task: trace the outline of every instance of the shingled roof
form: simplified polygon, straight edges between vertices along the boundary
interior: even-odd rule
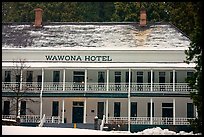
[[[45,25],[41,28],[36,28],[29,24],[2,24],[2,48],[69,48],[81,48],[79,49],[88,48],[118,49],[121,48],[127,49],[150,48],[179,48],[177,47],[186,48],[189,46],[190,42],[189,38],[186,36],[174,26],[169,23],[151,23],[144,27],[140,27],[138,23],[50,23]]]

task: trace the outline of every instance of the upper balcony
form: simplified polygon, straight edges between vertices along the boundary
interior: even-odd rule
[[[41,91],[48,93],[70,93],[75,92],[73,93],[80,92],[86,92],[97,93],[101,92],[112,93],[127,93],[129,89],[129,84],[127,83],[88,83],[66,82],[43,82],[43,86],[42,88],[42,83],[34,82],[30,83],[26,82],[21,82],[22,86],[21,87],[19,83],[13,82],[2,82],[2,92],[9,92],[16,91],[16,89],[22,87],[21,91],[26,91],[30,93],[40,93]],[[193,91],[195,91],[196,90],[190,88],[187,83],[174,83],[176,84],[170,83],[130,83],[130,92],[133,93],[161,93],[175,93],[188,94]]]

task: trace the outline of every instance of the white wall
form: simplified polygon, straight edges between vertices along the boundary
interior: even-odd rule
[[[25,59],[28,61],[45,61],[47,60],[45,56],[48,55],[61,55],[68,56],[66,55],[73,56],[79,56],[82,58],[82,62],[84,57],[85,56],[109,56],[110,61],[108,62],[183,62],[187,56],[184,54],[184,50],[144,50],[116,51],[98,51],[100,50],[92,51],[93,50],[87,51],[89,50],[83,51],[77,51],[71,50],[73,51],[67,50],[47,50],[31,49],[33,50],[26,49],[20,48],[22,49],[10,49],[8,50],[2,49],[2,60],[6,61],[10,60],[11,61],[21,59]]]

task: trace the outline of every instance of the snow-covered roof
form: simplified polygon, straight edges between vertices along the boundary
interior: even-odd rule
[[[165,49],[180,48],[187,49],[190,43],[190,41],[185,35],[172,25],[168,23],[153,23],[149,24],[145,27],[140,27],[138,23],[73,23],[66,23],[58,24],[53,23],[42,26],[44,28],[35,28],[31,25],[22,25],[2,24],[2,48],[43,48],[47,49],[54,48],[63,48],[72,50],[81,49],[99,49],[101,48],[110,50],[127,49],[133,50],[138,49],[161,49],[161,48]]]

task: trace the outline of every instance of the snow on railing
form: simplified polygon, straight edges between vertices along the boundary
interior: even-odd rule
[[[45,113],[40,121],[40,124],[37,126],[42,127],[45,122]]]
[[[102,131],[105,123],[105,115],[103,115],[103,117],[100,127],[101,132]]]

